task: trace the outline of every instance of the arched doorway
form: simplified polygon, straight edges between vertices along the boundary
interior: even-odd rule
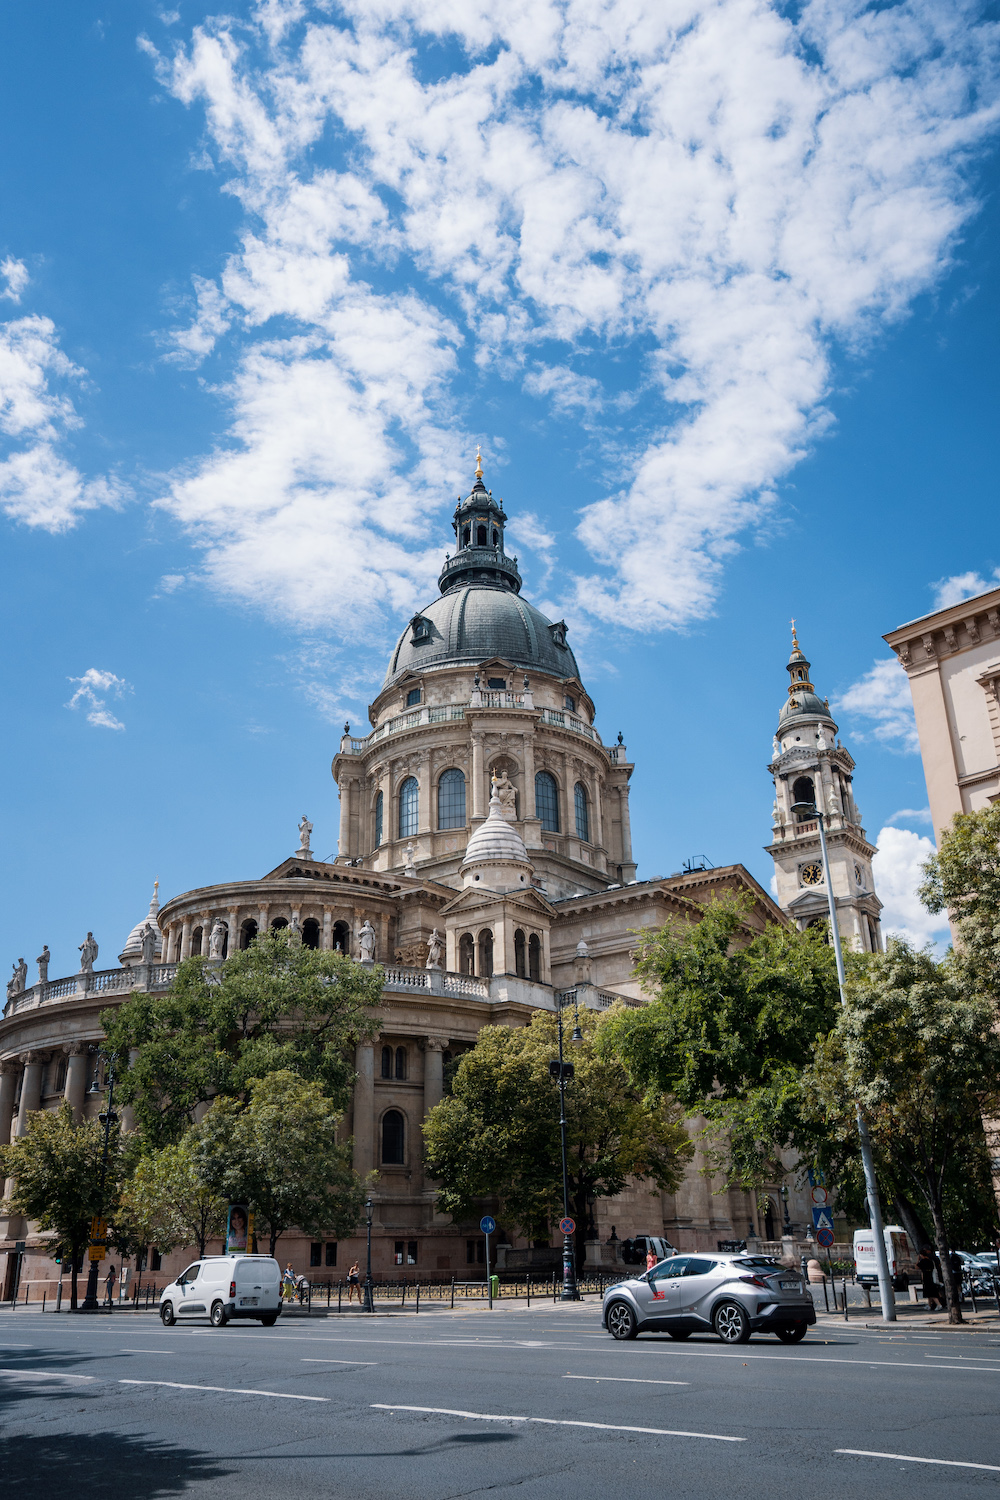
[[[333,927],[332,937],[334,950],[349,956],[351,944],[349,923],[341,920],[336,922]]]
[[[484,929],[479,933],[478,948],[478,955],[479,959],[478,972],[482,977],[490,977],[493,973],[493,934],[491,929]]]
[[[257,923],[252,919],[247,919],[241,924],[240,933],[240,950],[246,950],[257,937],[258,929]]]
[[[303,924],[302,929],[302,942],[305,947],[311,949],[320,949],[320,924],[315,918],[307,918]]]
[[[475,944],[471,933],[466,933],[461,936],[459,944],[459,969],[460,973],[471,975],[475,973]]]

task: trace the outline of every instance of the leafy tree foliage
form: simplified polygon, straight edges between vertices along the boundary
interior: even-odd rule
[[[124,1186],[118,1217],[124,1212],[133,1228],[134,1237],[140,1245],[153,1244],[164,1254],[177,1247],[197,1244],[199,1257],[205,1256],[207,1240],[223,1235],[226,1223],[227,1204],[202,1178],[194,1147],[199,1133],[196,1126],[178,1145],[165,1146],[140,1159],[133,1174]]]
[[[549,1063],[558,1056],[557,1017],[539,1010],[524,1029],[491,1025],[480,1030],[475,1047],[461,1058],[453,1078],[451,1095],[440,1102],[424,1123],[428,1173],[439,1181],[438,1208],[457,1221],[474,1217],[479,1199],[496,1197],[500,1215],[530,1238],[548,1240],[550,1224],[563,1211],[558,1086],[549,1073]],[[582,1263],[585,1233],[593,1199],[618,1194],[631,1176],[673,1192],[694,1149],[670,1105],[642,1101],[616,1058],[600,1054],[594,1044],[605,1018],[581,1013],[582,1046],[569,1046],[570,1027],[565,1027],[566,1059],[574,1064],[575,1076],[566,1086],[570,1205],[576,1224],[577,1263]]]
[[[75,1125],[71,1106],[66,1102],[56,1110],[30,1113],[26,1133],[0,1150],[0,1173],[16,1180],[14,1192],[3,1209],[37,1222],[43,1231],[54,1231],[71,1261],[71,1307],[76,1310],[78,1291],[77,1259],[89,1242],[92,1217],[111,1214],[117,1203],[123,1167],[118,1128],[113,1126],[109,1138],[108,1164],[103,1199],[99,1190],[104,1131],[96,1119]]]
[[[751,934],[745,922],[753,904],[750,897],[738,896],[711,901],[697,925],[656,930],[640,947],[637,968],[653,999],[642,1010],[622,1010],[615,1015],[601,1034],[601,1049],[620,1058],[634,1084],[652,1095],[672,1094],[690,1114],[706,1117],[710,1158],[729,1184],[757,1192],[784,1173],[778,1153],[790,1145],[814,1154],[819,1130],[802,1116],[801,1074],[810,1061],[815,1040],[829,1031],[839,1011],[839,995],[834,954],[820,930],[801,931],[774,924]]]
[[[271,1256],[282,1233],[295,1226],[310,1236],[331,1232],[342,1238],[353,1232],[360,1218],[368,1184],[351,1168],[352,1142],[338,1143],[337,1130],[341,1115],[318,1081],[305,1080],[289,1069],[279,1069],[249,1083],[247,1103],[232,1097],[220,1097],[207,1111],[191,1145],[197,1174],[214,1193],[229,1202],[245,1202],[254,1210],[256,1233],[268,1236]]]
[[[285,929],[260,935],[247,949],[232,954],[219,969],[198,956],[182,962],[170,991],[162,996],[137,994],[101,1017],[110,1047],[122,1058],[135,1057],[120,1079],[119,1097],[132,1105],[147,1149],[177,1143],[194,1121],[196,1107],[219,1096],[248,1101],[253,1081],[277,1071],[290,1071],[321,1086],[335,1108],[346,1108],[354,1078],[353,1045],[378,1031],[374,1012],[381,998],[382,969],[368,969],[340,953],[309,949]]]
[[[922,902],[932,912],[948,911],[957,927],[956,961],[961,972],[963,985],[991,998],[995,1005],[1000,999],[1000,803],[969,814],[955,814],[950,828],[943,832],[939,850],[924,865],[925,880],[919,891]]]
[[[855,1105],[862,1106],[878,1154],[898,1179],[907,1183],[927,1207],[945,1279],[950,1321],[961,1322],[960,1289],[955,1286],[947,1263],[951,1244],[945,1210],[945,1191],[949,1170],[968,1153],[969,1140],[981,1139],[980,1115],[984,1104],[995,1110],[1000,1077],[1000,1047],[994,1005],[980,996],[968,996],[955,981],[954,969],[892,937],[884,954],[869,955],[853,969],[847,988],[847,1002],[829,1036],[817,1046],[815,1061],[804,1083],[815,1116],[836,1139],[853,1134]]]

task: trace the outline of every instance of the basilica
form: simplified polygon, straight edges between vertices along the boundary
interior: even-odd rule
[[[68,1101],[78,1119],[97,1112],[103,1101],[100,1013],[135,992],[165,993],[181,960],[198,953],[217,963],[270,927],[289,926],[307,946],[341,950],[385,970],[380,1037],[357,1048],[353,1103],[345,1123],[359,1173],[377,1170],[372,1262],[376,1275],[439,1278],[481,1274],[482,1243],[475,1224],[455,1223],[435,1209],[435,1186],[424,1167],[421,1122],[442,1097],[452,1065],[486,1024],[525,1025],[534,1010],[646,1003],[632,965],[638,932],[666,924],[697,923],[705,903],[727,890],[752,896],[748,928],[790,920],[803,927],[823,918],[827,901],[815,822],[802,811],[817,801],[827,812],[834,893],[844,941],[868,950],[881,945],[871,856],[852,791],[853,761],[838,739],[827,701],[817,695],[796,638],[769,770],[775,788],[772,839],[777,901],[739,863],[639,880],[632,852],[629,794],[652,795],[620,732],[606,743],[562,620],[550,621],[522,596],[517,560],[505,550],[505,504],[487,488],[478,457],[474,485],[454,511],[455,550],[443,561],[438,595],[409,620],[392,653],[364,735],[345,725],[331,765],[339,803],[339,851],[334,861],[316,859],[304,816],[296,849],[262,877],[198,888],[153,901],[120,947],[118,967],[95,968],[96,941],[88,933],[78,974],[50,980],[46,949],[30,987],[24,960],[16,962],[0,1027],[0,1142],[24,1131],[29,1113]],[[614,1236],[662,1235],[680,1249],[716,1248],[720,1239],[781,1236],[783,1185],[792,1222],[802,1232],[811,1218],[793,1172],[759,1204],[740,1190],[718,1191],[699,1152],[673,1195],[639,1182],[593,1208],[587,1259],[596,1266],[614,1258]],[[0,1216],[0,1262],[8,1261],[8,1295],[16,1243],[26,1247],[21,1281],[56,1284],[49,1242],[31,1223]],[[347,1242],[284,1236],[278,1253],[306,1274],[340,1276],[364,1247],[360,1234]],[[182,1248],[162,1260],[164,1273],[182,1268],[190,1253]],[[519,1250],[515,1226],[499,1226],[510,1255]]]

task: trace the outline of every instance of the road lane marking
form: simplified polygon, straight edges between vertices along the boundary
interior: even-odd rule
[[[904,1454],[859,1450],[840,1449],[833,1451],[837,1454],[871,1457],[899,1461],[944,1466],[961,1467],[996,1472],[1000,1472],[1000,1465],[994,1465],[964,1461],[937,1459]]]
[[[166,1350],[160,1349],[156,1350],[133,1348],[127,1348],[121,1347],[118,1352],[137,1353],[163,1355],[171,1357],[179,1351],[173,1350]]]
[[[138,1386],[150,1386],[218,1393],[261,1396],[282,1399],[329,1403],[330,1398],[292,1393],[284,1393],[247,1388],[224,1388],[205,1385],[153,1380],[122,1379],[117,1383]]]
[[[634,1377],[624,1377],[566,1374],[562,1378],[575,1380],[608,1381],[619,1383],[648,1383],[662,1385],[687,1386],[690,1382]]]
[[[502,1422],[531,1423],[601,1430],[695,1438],[719,1441],[742,1442],[747,1440],[741,1437],[707,1433],[633,1426],[628,1425],[511,1415],[491,1414],[455,1409],[446,1409],[388,1403],[373,1403],[371,1408],[388,1410],[453,1416],[468,1419]]]
[[[0,1375],[11,1377],[19,1377],[38,1378],[46,1380],[59,1380],[86,1383],[92,1382],[96,1377],[84,1376],[60,1372],[52,1370],[22,1370],[0,1369]]]
[[[831,1363],[844,1364],[866,1369],[881,1367],[896,1369],[911,1368],[927,1372],[932,1369],[945,1370],[963,1370],[968,1373],[1000,1373],[1000,1365],[994,1369],[970,1365],[941,1365],[929,1366],[916,1362],[890,1361],[876,1361],[864,1356],[854,1360],[837,1357],[812,1357],[803,1359],[793,1354],[763,1354],[748,1352],[737,1354],[713,1350],[683,1350],[669,1349],[669,1357],[710,1357],[728,1359],[744,1362],[751,1360],[784,1360],[807,1366],[821,1366]]]
[[[333,1363],[356,1366],[368,1366],[375,1367],[377,1362],[330,1359],[326,1358],[307,1357],[303,1357],[302,1362],[321,1363]]]

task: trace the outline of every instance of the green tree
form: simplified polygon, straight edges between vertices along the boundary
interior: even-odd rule
[[[271,1256],[282,1233],[295,1226],[310,1236],[330,1232],[344,1238],[356,1228],[369,1184],[352,1169],[352,1142],[337,1142],[337,1130],[341,1115],[318,1082],[305,1080],[284,1068],[250,1083],[248,1103],[223,1096],[204,1115],[192,1147],[197,1170],[209,1188],[228,1201],[245,1202],[254,1210],[256,1233],[268,1236]]]
[[[1000,1043],[993,1004],[979,996],[967,996],[956,983],[951,963],[937,963],[928,951],[918,952],[902,940],[890,937],[886,953],[869,955],[854,967],[847,988],[847,1002],[829,1036],[817,1045],[815,1061],[804,1080],[804,1093],[816,1117],[840,1140],[853,1133],[855,1104],[862,1107],[878,1154],[896,1177],[907,1183],[927,1208],[942,1266],[951,1322],[961,1322],[960,1287],[955,1286],[948,1262],[951,1244],[945,1208],[948,1173],[968,1153],[970,1140],[981,1139],[980,1111],[986,1104],[995,1109],[1000,1077]]]
[[[925,879],[919,891],[920,899],[932,913],[947,910],[957,929],[956,959],[964,987],[991,998],[995,1006],[1000,1000],[1000,803],[969,814],[955,814],[950,827],[942,832],[939,849],[924,865]]]
[[[15,1179],[15,1190],[3,1209],[37,1222],[42,1231],[53,1231],[71,1260],[71,1309],[77,1309],[78,1284],[77,1261],[89,1241],[92,1217],[111,1214],[118,1201],[122,1165],[118,1127],[111,1127],[104,1195],[100,1193],[103,1129],[97,1119],[74,1124],[72,1108],[66,1102],[56,1110],[30,1113],[25,1134],[0,1150],[0,1172]]]
[[[549,1062],[558,1056],[557,1019],[538,1010],[524,1029],[490,1025],[479,1032],[475,1047],[463,1056],[454,1074],[451,1094],[432,1110],[423,1125],[429,1174],[439,1181],[438,1208],[456,1220],[469,1219],[479,1200],[496,1197],[501,1216],[530,1238],[548,1240],[550,1224],[563,1211],[558,1086],[549,1073]],[[673,1192],[694,1149],[670,1106],[661,1101],[644,1102],[629,1084],[624,1068],[612,1057],[600,1055],[594,1044],[604,1019],[586,1011],[579,1016],[584,1044],[570,1047],[566,1028],[566,1057],[574,1064],[575,1077],[566,1085],[570,1210],[577,1223],[576,1250],[578,1266],[582,1264],[586,1226],[594,1198],[618,1195],[629,1178],[637,1178]]]
[[[135,1057],[120,1079],[119,1095],[123,1103],[131,1103],[147,1149],[177,1143],[194,1122],[196,1108],[220,1095],[247,1102],[253,1081],[275,1071],[289,1071],[320,1084],[336,1108],[347,1107],[354,1079],[353,1043],[377,1033],[376,1009],[381,997],[382,969],[366,968],[340,953],[309,949],[286,929],[267,933],[217,967],[196,956],[180,964],[171,990],[163,996],[136,994],[101,1018],[110,1046],[121,1058]]]
[[[814,1156],[821,1131],[802,1112],[801,1075],[811,1060],[815,1040],[829,1031],[840,1009],[835,957],[821,930],[802,932],[775,923],[755,932],[746,925],[753,903],[748,897],[727,897],[709,903],[696,926],[662,927],[640,945],[636,969],[653,998],[645,1008],[618,1011],[601,1034],[601,1049],[620,1058],[635,1086],[653,1095],[673,1095],[691,1116],[705,1116],[709,1159],[728,1184],[757,1192],[784,1173],[779,1151],[792,1145]]]
[[[199,1257],[204,1257],[208,1240],[222,1236],[226,1224],[227,1204],[202,1178],[195,1152],[198,1130],[197,1126],[176,1145],[163,1147],[142,1158],[124,1188],[121,1207],[128,1215],[140,1244],[154,1244],[162,1254],[180,1246],[197,1245]]]

